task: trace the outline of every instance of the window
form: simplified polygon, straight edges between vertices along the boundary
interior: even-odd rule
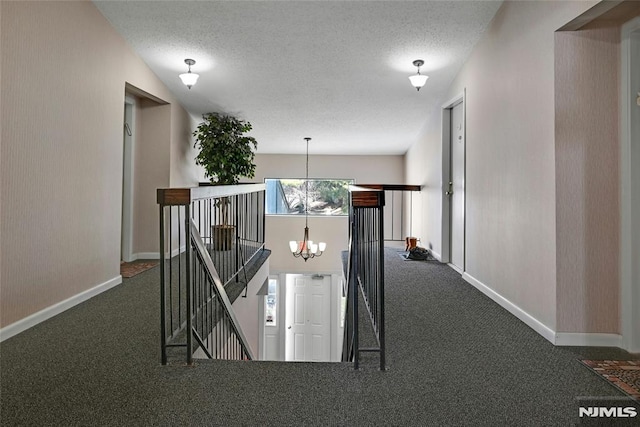
[[[308,179],[308,191],[309,215],[318,215],[335,216],[348,215],[349,203],[349,197],[348,186],[354,184],[354,179]],[[266,215],[305,215],[305,199],[306,179],[265,179],[266,189]]]
[[[277,280],[270,278],[268,282],[268,293],[266,297],[265,304],[265,324],[268,326],[277,326]]]

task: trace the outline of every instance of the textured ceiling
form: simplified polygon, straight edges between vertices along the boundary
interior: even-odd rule
[[[259,153],[304,153],[304,136],[312,137],[310,152],[317,154],[403,154],[416,139],[431,108],[441,106],[443,94],[500,6],[499,1],[130,1],[93,1],[103,14],[191,113],[197,116],[214,111],[230,113],[251,122]],[[185,58],[196,59],[192,71],[201,74],[198,82],[190,91],[179,81],[178,74],[186,71]],[[431,76],[419,93],[411,86],[407,77],[416,71],[412,61],[423,58],[422,73]]]

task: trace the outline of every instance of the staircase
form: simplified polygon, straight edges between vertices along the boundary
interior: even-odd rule
[[[215,359],[250,360],[254,358],[253,351],[231,306],[234,300],[246,292],[249,281],[249,266],[260,266],[270,253],[264,246],[264,184],[170,189],[158,189],[158,203],[160,207],[160,250],[164,255],[160,261],[161,303],[161,362],[166,365],[170,358],[180,358],[190,365],[193,361],[194,356]]]

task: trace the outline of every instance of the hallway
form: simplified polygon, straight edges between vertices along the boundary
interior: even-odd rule
[[[579,363],[578,358],[631,358],[628,354],[616,349],[555,347],[460,278],[450,267],[433,262],[402,261],[396,249],[386,249],[387,372],[378,372],[376,355],[363,361],[359,372],[346,363],[307,363],[200,361],[193,367],[160,365],[158,319],[159,315],[158,268],[153,268],[96,297],[0,344],[1,404],[0,418],[3,425],[345,425],[475,425],[562,426],[577,423],[577,396],[623,396]]]

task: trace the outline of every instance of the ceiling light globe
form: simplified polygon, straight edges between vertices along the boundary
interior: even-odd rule
[[[195,85],[199,77],[199,75],[195,73],[187,72],[189,73],[184,73],[179,75],[179,76],[185,86],[186,85],[189,89],[194,85]]]
[[[409,79],[413,87],[414,87],[418,90],[425,85],[426,82],[429,76],[418,74],[415,75],[409,76]]]

